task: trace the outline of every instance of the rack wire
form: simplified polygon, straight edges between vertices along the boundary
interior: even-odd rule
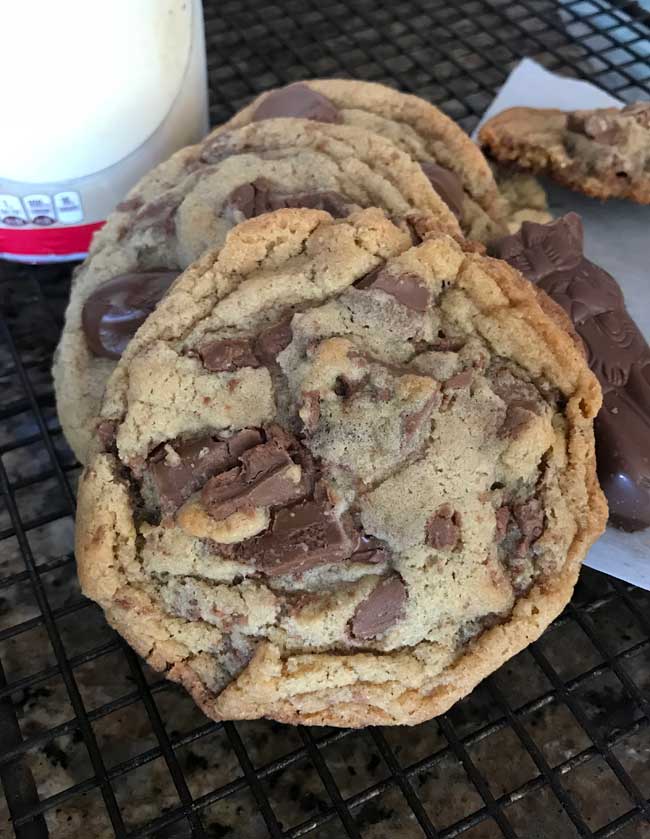
[[[372,728],[365,731],[293,728],[263,722],[230,724],[206,721],[184,693],[152,672],[106,625],[99,610],[80,594],[73,567],[72,522],[78,465],[65,444],[55,415],[50,366],[69,287],[70,265],[32,269],[0,264],[0,776],[0,836],[34,839],[71,836],[81,828],[100,837],[389,837],[509,837],[613,837],[639,839],[650,836],[650,594],[585,568],[571,604],[541,638],[441,718],[413,729]],[[525,54],[566,75],[590,79],[626,101],[650,97],[650,16],[635,2],[520,0],[345,0],[205,0],[212,122],[222,122],[256,92],[306,76],[347,76],[385,82],[429,98],[470,131],[513,65]]]

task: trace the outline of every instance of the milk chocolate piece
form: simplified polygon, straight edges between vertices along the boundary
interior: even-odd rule
[[[113,278],[99,286],[85,301],[82,312],[82,327],[89,350],[96,356],[112,359],[119,359],[127,345],[139,327],[153,310],[180,272],[160,269],[156,271],[127,273]]]
[[[161,512],[167,514],[174,512],[191,494],[199,489],[211,476],[235,466],[243,453],[264,441],[262,435],[257,429],[244,429],[227,438],[208,436],[170,443],[160,448],[149,458],[145,472],[145,481],[151,484],[157,496]]]
[[[293,314],[289,314],[277,323],[261,332],[257,338],[254,349],[256,354],[264,364],[271,364],[275,362],[279,353],[283,351],[291,342],[292,338],[292,332],[291,325]]]
[[[503,505],[495,511],[496,524],[495,531],[495,538],[497,542],[500,542],[504,539],[506,535],[511,514],[510,509],[507,505]]]
[[[116,423],[113,421],[105,420],[98,423],[96,430],[97,436],[99,440],[102,451],[107,452],[112,450],[115,444],[116,436]]]
[[[206,342],[199,347],[198,351],[205,368],[211,372],[230,372],[245,367],[259,368],[260,362],[253,350],[251,340],[244,338],[231,338],[210,341]]]
[[[431,415],[433,411],[441,402],[440,393],[435,390],[425,401],[421,408],[411,413],[405,414],[402,419],[402,431],[408,443],[414,435],[419,433],[426,425],[430,426]]]
[[[438,550],[454,549],[458,543],[460,536],[460,514],[454,511],[450,504],[445,504],[440,506],[434,515],[430,517],[426,525],[425,540],[426,544]]]
[[[269,507],[282,506],[304,497],[308,488],[299,480],[292,480],[289,473],[292,467],[297,468],[287,450],[276,441],[272,440],[245,451],[241,457],[241,465],[211,478],[203,488],[201,496],[203,505],[210,515],[217,520],[223,520],[237,511],[259,507]]]
[[[473,375],[472,369],[466,369],[452,376],[445,381],[443,385],[445,389],[461,389],[467,387],[472,383]]]
[[[235,221],[253,218],[265,213],[286,208],[303,208],[324,210],[337,219],[349,215],[349,206],[351,202],[340,193],[333,190],[291,192],[283,192],[264,179],[260,178],[253,182],[240,185],[232,191],[226,200],[226,207],[234,217]]]
[[[134,212],[140,209],[144,204],[144,199],[140,196],[133,196],[118,203],[115,208],[117,212]]]
[[[541,415],[543,411],[543,403],[538,391],[535,386],[516,377],[506,368],[498,368],[492,372],[490,378],[493,391],[506,403],[506,411],[503,422],[497,433],[500,438],[516,438],[535,417]]]
[[[340,562],[352,556],[358,545],[356,534],[351,535],[326,501],[307,500],[278,510],[275,514],[269,531],[239,546],[239,557],[244,561],[253,561],[257,569],[268,576],[275,576],[292,573],[301,573],[321,565]]]
[[[455,173],[441,166],[430,160],[425,161],[420,161],[420,166],[428,179],[436,191],[455,216],[461,221],[463,217],[463,209],[464,193],[461,181]]]
[[[224,131],[213,137],[209,136],[201,145],[200,155],[198,159],[199,167],[204,164],[213,165],[241,152],[237,147],[234,131]]]
[[[176,231],[175,214],[184,197],[181,191],[170,191],[142,205],[135,215],[130,226],[125,229],[127,234],[130,230],[141,229],[145,227],[159,235],[164,235],[170,237],[174,235]]]
[[[253,114],[252,121],[260,121],[273,118],[288,117],[298,118],[330,123],[337,123],[341,122],[341,116],[337,108],[328,98],[301,82],[298,82],[272,92],[264,98]]]
[[[603,111],[592,112],[588,111],[577,111],[568,114],[567,123],[567,129],[572,132],[584,135],[595,142],[607,145],[615,145],[625,139],[625,129],[610,115]]]
[[[288,452],[293,462],[301,466],[301,478],[300,483],[303,488],[302,495],[312,497],[315,491],[316,467],[311,452],[291,433],[276,423],[271,423],[265,429],[266,438],[270,441],[274,441]]]
[[[650,527],[650,355],[646,352],[646,361],[632,366],[626,386],[619,388],[613,388],[604,393],[603,405],[595,420],[596,456],[599,480],[609,503],[610,521],[619,528],[629,531],[635,531]]]
[[[507,405],[504,420],[497,432],[499,438],[516,438],[538,414],[537,407],[537,403],[523,400],[514,400]]]
[[[537,497],[532,497],[525,502],[513,505],[511,512],[514,519],[521,533],[522,537],[517,547],[517,556],[525,556],[533,543],[542,535],[544,527],[544,513],[541,501]]]
[[[610,521],[618,527],[632,531],[650,527],[650,348],[626,309],[621,289],[611,275],[584,258],[582,225],[576,213],[571,213],[546,226],[525,221],[519,233],[495,241],[490,248],[494,255],[506,260],[565,309],[586,347],[590,366],[603,388],[603,406],[595,421],[596,449],[599,479],[610,505]]]
[[[541,413],[543,409],[543,401],[536,386],[531,383],[519,378],[505,365],[493,367],[488,373],[493,391],[507,404],[518,404],[526,407],[535,413]]]
[[[407,599],[406,587],[401,577],[395,573],[380,580],[367,597],[358,605],[350,622],[350,633],[355,640],[368,640],[383,634],[401,619]]]
[[[431,292],[423,279],[416,274],[409,272],[405,272],[401,274],[394,274],[382,266],[375,269],[355,282],[355,286],[360,289],[381,290],[395,298],[401,304],[415,311],[426,311],[431,301]]]
[[[457,352],[463,348],[465,341],[461,338],[457,338],[449,337],[439,332],[438,337],[433,340],[430,345],[432,350],[443,352]]]

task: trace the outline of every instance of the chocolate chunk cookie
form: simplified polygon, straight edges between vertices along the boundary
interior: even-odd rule
[[[491,245],[493,253],[511,264],[566,311],[584,343],[590,365],[603,389],[603,405],[595,421],[598,474],[609,504],[611,522],[618,527],[633,531],[650,527],[650,348],[626,308],[621,288],[612,276],[585,258],[583,250],[583,231],[579,216],[572,212],[552,224],[542,225],[526,222],[518,234],[502,238]]]
[[[93,454],[80,484],[76,555],[84,592],[102,605],[109,620],[150,664],[187,688],[204,711],[215,719],[266,717],[296,723],[362,726],[377,723],[412,724],[442,712],[500,664],[537,637],[568,601],[585,551],[602,529],[607,511],[595,475],[592,424],[600,403],[599,385],[572,339],[539,307],[533,286],[505,263],[471,252],[441,229],[418,244],[376,208],[337,219],[320,210],[282,209],[242,223],[230,233],[220,252],[209,252],[186,270],[129,343],[107,388]]]
[[[464,233],[469,237],[484,242],[507,231],[504,226],[506,210],[489,167],[481,152],[460,127],[434,106],[425,100],[379,84],[354,80],[325,79],[299,82],[261,94],[225,125],[224,129],[273,118],[299,117],[322,122],[359,126],[388,138],[420,164],[435,188],[458,218]]]
[[[480,142],[491,156],[503,163],[514,163],[526,170],[549,175],[564,186],[597,198],[625,198],[644,204],[650,203],[650,102],[637,102],[619,109],[613,108],[567,112],[554,109],[539,109],[519,107],[506,110],[486,122],[479,132]]]
[[[377,206],[421,231],[431,221],[444,225],[450,232],[461,234],[457,219],[438,194],[419,164],[384,138],[356,126],[291,119],[270,119],[208,137],[203,144],[181,151],[147,175],[110,217],[104,229],[95,237],[89,257],[76,275],[64,330],[54,367],[58,411],[65,434],[80,461],[84,462],[104,386],[126,344],[180,272],[207,249],[221,246],[228,230],[241,221],[280,208],[304,207],[324,210],[336,217],[344,217],[358,208]]]

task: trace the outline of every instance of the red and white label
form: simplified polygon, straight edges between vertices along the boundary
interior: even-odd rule
[[[67,227],[45,227],[38,229],[0,228],[0,257],[15,258],[25,261],[42,261],[46,257],[53,257],[75,259],[82,258],[88,251],[93,234],[103,226],[104,222],[97,222],[91,224]]]

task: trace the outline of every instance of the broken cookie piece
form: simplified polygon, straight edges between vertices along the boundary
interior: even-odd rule
[[[511,108],[488,120],[480,129],[479,140],[488,155],[500,163],[515,165],[536,174],[546,174],[564,186],[597,198],[625,198],[643,204],[650,203],[650,102],[637,102],[618,108],[570,111],[521,107]]]

